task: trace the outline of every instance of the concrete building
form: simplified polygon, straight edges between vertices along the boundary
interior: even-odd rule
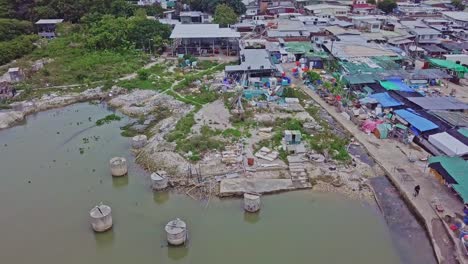
[[[363,31],[375,33],[375,32],[379,32],[381,27],[382,22],[376,19],[376,17],[372,16],[360,16],[358,17],[352,17],[352,21],[355,27]]]
[[[35,23],[37,31],[39,36],[50,39],[56,37],[56,29],[57,25],[63,22],[63,19],[40,19]]]
[[[318,4],[316,5],[309,5],[304,7],[307,14],[323,18],[329,18],[339,16],[347,16],[350,11],[350,7],[348,6],[336,5],[322,4]]]
[[[180,22],[183,24],[195,24],[206,23],[210,23],[212,20],[211,16],[202,12],[198,11],[188,11],[186,12],[180,12],[179,16],[180,18]]]
[[[221,54],[231,56],[238,55],[240,33],[230,28],[220,28],[218,24],[177,24],[172,32],[170,37],[173,41],[172,51],[173,55],[180,54],[190,54],[198,56],[203,56]]]
[[[270,58],[269,52],[265,49],[244,49],[240,51],[240,65],[229,65],[225,67],[225,71],[227,75],[238,74],[246,74],[247,78],[254,77],[266,77],[274,75],[274,73],[278,71],[277,67],[273,64]]]

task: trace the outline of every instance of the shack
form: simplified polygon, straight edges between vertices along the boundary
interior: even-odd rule
[[[429,165],[430,171],[440,183],[444,184],[448,186],[454,190],[459,196],[463,203],[468,203],[468,177],[466,177],[466,172],[468,169],[468,160],[463,160],[462,158],[458,157],[437,156],[429,158]]]
[[[39,36],[50,39],[56,37],[56,31],[57,25],[63,22],[63,19],[40,19],[35,23],[37,32]]]

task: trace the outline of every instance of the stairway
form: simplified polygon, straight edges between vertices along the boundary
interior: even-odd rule
[[[311,188],[312,186],[310,182],[309,183],[309,178],[305,169],[304,160],[299,156],[295,155],[291,155],[287,157],[289,165],[290,176],[294,186],[299,189],[306,188]]]

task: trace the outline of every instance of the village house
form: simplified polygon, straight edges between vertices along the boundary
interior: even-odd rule
[[[350,7],[348,6],[337,5],[323,4],[318,4],[316,5],[311,5],[305,6],[305,10],[307,14],[323,18],[342,17],[347,16],[350,11]]]
[[[50,39],[56,37],[56,31],[57,25],[63,22],[63,19],[40,19],[35,23],[37,31],[39,36]]]

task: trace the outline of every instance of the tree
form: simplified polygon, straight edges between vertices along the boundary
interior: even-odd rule
[[[376,4],[376,0],[367,0],[366,2],[369,4],[375,5]]]
[[[165,44],[161,41],[169,38],[171,30],[169,26],[162,24],[157,21],[148,19],[145,17],[133,17],[129,19],[129,33],[128,38],[130,42],[135,43],[137,48],[151,48],[154,44],[154,48],[159,49],[162,47],[157,45],[164,45]]]
[[[240,15],[245,13],[246,9],[245,4],[240,0],[190,0],[190,5],[193,10],[198,10],[210,13],[214,13],[217,6],[221,4],[225,4],[232,8],[237,15]]]
[[[393,0],[384,0],[380,2],[379,2],[377,6],[380,9],[384,12],[388,14],[388,13],[392,13],[395,8],[397,8],[397,5],[395,1]]]
[[[26,34],[31,34],[33,31],[33,27],[32,22],[13,19],[0,19],[0,41],[3,41],[10,40],[21,35]]]
[[[128,31],[129,33],[128,23],[127,19],[122,17],[117,17],[106,15],[98,22],[89,29],[89,36],[87,40],[87,46],[91,48],[100,49],[120,49],[127,48],[131,46],[131,44],[128,40]]]
[[[226,4],[221,4],[217,6],[216,7],[214,15],[214,22],[220,24],[220,26],[225,27],[231,24],[234,24],[237,20],[237,15],[231,7]]]
[[[452,0],[451,3],[457,10],[459,10],[463,11],[465,8],[465,7],[462,0]]]

